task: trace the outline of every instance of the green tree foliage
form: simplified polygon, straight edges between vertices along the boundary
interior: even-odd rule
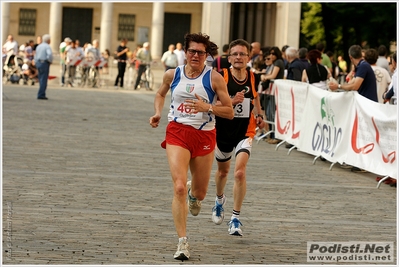
[[[368,2],[338,3],[326,2],[324,3],[302,3],[301,36],[301,46],[310,48],[319,42],[323,42],[326,46],[326,51],[330,50],[335,51],[339,54],[346,55],[349,47],[354,44],[358,44],[366,48],[376,48],[382,44],[389,48],[392,41],[396,41],[397,27],[397,3],[393,2],[376,2],[372,3]]]
[[[319,3],[303,3],[302,6],[301,32],[304,36],[304,41],[306,42],[306,46],[313,46],[320,42],[325,42],[325,34],[323,21],[322,14],[322,5]]]

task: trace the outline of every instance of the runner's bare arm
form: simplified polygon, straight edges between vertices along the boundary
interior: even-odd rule
[[[211,108],[213,108],[213,112],[215,115],[229,119],[233,119],[234,117],[234,111],[232,105],[231,99],[228,93],[227,86],[224,79],[223,78],[218,72],[214,71],[212,71],[212,86],[216,93],[218,98],[218,103]]]
[[[159,123],[161,119],[162,110],[164,106],[165,98],[170,88],[170,85],[173,79],[175,69],[170,69],[164,73],[162,83],[156,94],[154,102],[154,106],[155,114],[151,117],[150,118],[150,125],[154,128],[158,127]]]

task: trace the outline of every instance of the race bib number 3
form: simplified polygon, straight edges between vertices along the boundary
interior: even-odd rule
[[[235,105],[234,109],[234,113],[236,118],[248,118],[250,114],[250,98],[245,98],[243,102]]]

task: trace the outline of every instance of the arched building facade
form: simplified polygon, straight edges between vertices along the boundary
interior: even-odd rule
[[[4,44],[8,35],[12,34],[15,40],[20,44],[31,39],[36,40],[37,36],[49,33],[52,38],[51,48],[57,54],[59,45],[65,37],[80,40],[81,44],[97,39],[100,41],[100,50],[109,49],[112,53],[119,44],[122,38],[127,38],[131,49],[147,41],[151,42],[151,52],[154,59],[158,59],[171,43],[183,42],[185,32],[202,32],[208,34],[215,43],[220,47],[234,39],[242,38],[250,42],[258,41],[264,46],[275,45],[281,47],[287,44],[298,48],[300,33],[300,12],[301,6],[300,2],[248,3],[206,2],[115,2],[2,2],[2,36]]]

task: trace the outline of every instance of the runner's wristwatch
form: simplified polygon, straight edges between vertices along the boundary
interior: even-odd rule
[[[208,110],[208,114],[213,114],[213,109],[211,103],[210,106]]]

